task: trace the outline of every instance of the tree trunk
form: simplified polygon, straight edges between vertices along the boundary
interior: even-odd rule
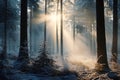
[[[57,0],[57,7],[56,20],[56,41],[57,51],[58,54],[59,50],[59,44],[58,41],[59,43],[58,38],[58,18],[59,20],[58,16],[58,12],[59,4],[59,0]]]
[[[47,22],[45,17],[44,31],[44,54],[46,51],[46,32]],[[47,16],[47,0],[45,0],[45,16]]]
[[[21,19],[20,28],[20,45],[19,54],[19,58],[17,59],[21,60],[24,60],[29,58],[28,53],[28,45],[27,32],[27,0],[21,0],[21,17],[20,21]]]
[[[7,58],[7,28],[6,30],[7,26],[7,0],[4,0],[4,9],[5,7],[4,12],[4,38],[2,42],[4,43],[2,53],[1,51],[0,58],[0,70],[1,68],[3,72],[3,69],[5,69],[5,68],[4,64],[5,66],[5,62]],[[1,70],[0,73],[3,73],[1,72]],[[0,75],[1,75],[1,74],[0,74]]]
[[[68,65],[65,61],[63,51],[63,28],[64,30],[63,25],[63,0],[60,0],[60,8],[61,6],[60,11],[61,16],[60,25],[61,25],[60,32],[60,37],[61,41],[60,39],[61,43],[60,41],[61,45],[61,57],[64,69],[63,67],[64,72],[65,71],[68,71]]]
[[[109,70],[108,62],[107,59],[106,46],[105,31],[104,15],[104,4],[103,0],[96,0],[96,8],[97,22],[97,56],[98,62],[97,60],[98,65],[97,63],[96,68],[98,71],[105,71]],[[100,69],[101,68],[103,69]]]
[[[74,17],[73,22],[73,45],[75,41],[75,25],[76,27],[75,22],[75,14],[74,16],[73,19]]]
[[[61,9],[60,7],[61,18],[60,23],[61,26],[60,29],[61,27],[60,32],[61,46],[61,56],[63,56],[63,3],[62,5],[63,0],[60,0],[60,5]]]
[[[75,45],[76,33],[75,28],[76,30],[76,17],[74,13],[73,16],[73,50],[75,50]],[[73,7],[75,13],[75,3],[74,1],[74,7],[73,5],[74,9]]]
[[[117,62],[118,50],[118,46],[117,48],[118,44],[117,46],[118,42],[118,9],[117,11],[118,7],[117,8],[118,4],[118,0],[113,0],[113,34],[112,47],[112,56],[111,61]]]
[[[34,7],[30,6],[30,11],[31,9],[30,14],[30,30],[29,35],[30,33],[29,37],[30,35],[30,56],[32,53],[32,22],[33,12],[33,8]]]
[[[8,5],[7,7],[8,0],[4,0],[4,9],[5,7],[4,12],[4,44],[2,54],[0,54],[0,79],[4,80],[8,80],[7,75],[7,70],[8,70],[6,66],[7,63],[8,65],[7,56],[7,9]]]
[[[5,7],[4,5],[5,9],[4,14],[5,12],[4,19],[4,44],[3,48],[2,57],[3,60],[7,58],[7,2],[9,1],[5,0],[4,1],[4,3]]]

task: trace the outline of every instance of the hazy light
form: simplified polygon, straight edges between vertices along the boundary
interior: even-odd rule
[[[28,8],[28,10],[27,8],[28,14],[31,10]]]
[[[56,21],[58,16],[54,14],[51,14],[50,17],[51,20],[55,22]]]
[[[87,67],[92,68],[94,68],[94,66],[96,62],[95,63],[96,59],[95,56],[92,55],[90,51],[89,46],[84,42],[87,42],[87,40],[84,36],[80,35],[82,34],[76,35],[76,39],[74,45],[73,42],[73,37],[72,30],[69,30],[70,26],[73,24],[68,25],[68,28],[68,29],[64,28],[67,27],[67,24],[69,24],[64,22],[63,35],[64,41],[63,40],[64,44],[64,48],[65,46],[64,51],[65,55],[69,56],[67,58],[68,62],[73,63],[78,65],[82,64],[81,63]],[[56,15],[56,12],[50,12],[52,13],[45,15],[46,14],[42,14],[38,15],[36,20],[35,21],[39,23],[44,22],[46,21],[47,25],[47,34],[49,34],[51,36],[52,40],[54,43],[55,46],[56,44],[56,24],[58,24],[58,36],[60,39],[60,22],[61,14]],[[64,12],[63,17],[63,21],[67,20],[66,21],[72,22],[73,21],[69,21],[69,17],[71,17],[71,15],[67,16],[67,13],[66,16]],[[81,20],[82,22],[82,20],[80,17],[78,20],[75,21],[78,22]],[[96,36],[95,33],[95,32],[91,34],[94,36]],[[73,67],[71,66],[69,65],[69,67]],[[57,43],[60,44],[60,43],[61,42]]]

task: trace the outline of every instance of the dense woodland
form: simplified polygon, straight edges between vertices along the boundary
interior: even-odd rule
[[[120,26],[120,0],[0,0],[0,58],[0,80],[120,80]]]

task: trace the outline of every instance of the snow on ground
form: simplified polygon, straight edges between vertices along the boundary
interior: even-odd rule
[[[48,75],[44,76],[46,75],[41,75],[37,74],[39,75],[35,74],[28,74],[20,73],[16,73],[16,74],[9,76],[11,80],[77,80],[77,77],[74,75],[58,76],[46,76]]]
[[[47,75],[38,74],[30,73],[25,73],[14,69],[12,70],[11,71],[11,72],[8,76],[9,80],[120,80],[120,73],[118,73],[111,71],[110,72],[101,74],[96,72],[92,70],[88,71],[79,71],[78,75],[77,76],[74,74],[58,75],[60,76],[56,75],[57,76]]]
[[[95,72],[90,70],[91,71],[87,70],[89,71],[86,70],[83,70],[83,68],[81,67],[77,68],[76,72],[78,72],[77,77],[75,74],[71,74],[61,75],[62,76],[58,75],[60,76],[56,75],[54,76],[50,75],[52,76],[48,75],[37,74],[31,73],[25,73],[18,70],[14,69],[13,64],[14,64],[14,60],[9,60],[10,73],[8,73],[8,79],[11,80],[120,80],[120,74],[119,69],[120,71],[120,65],[118,70],[118,68],[114,68],[117,70],[114,70],[118,72],[117,73],[113,72],[111,72],[103,74],[99,74]],[[82,69],[83,71],[80,70]]]

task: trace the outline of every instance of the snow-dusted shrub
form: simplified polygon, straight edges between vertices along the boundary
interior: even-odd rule
[[[50,57],[49,53],[46,48],[47,48],[46,45],[46,43],[45,43],[41,45],[40,48],[39,55],[35,61],[34,60],[33,67],[33,72],[35,73],[39,73],[43,74],[41,73],[46,74],[50,74],[54,72],[55,71],[56,71],[54,62],[55,64],[55,61]]]

